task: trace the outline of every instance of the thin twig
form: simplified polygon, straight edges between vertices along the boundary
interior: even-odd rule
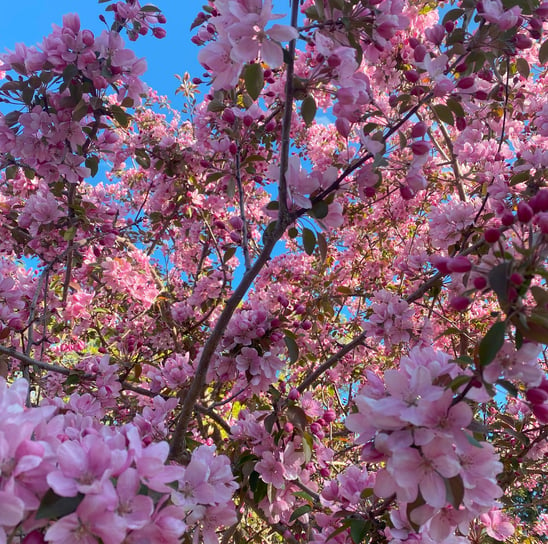
[[[235,174],[239,197],[240,218],[241,218],[243,224],[242,229],[242,238],[241,245],[244,256],[245,270],[248,271],[251,267],[251,261],[249,252],[248,237],[248,228],[245,211],[244,191],[243,190],[241,175],[241,169],[240,146],[238,142],[237,152],[235,157],[236,163],[236,170]]]

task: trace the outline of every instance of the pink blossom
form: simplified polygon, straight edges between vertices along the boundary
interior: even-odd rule
[[[504,515],[501,510],[499,510],[494,508],[479,517],[485,526],[486,531],[488,535],[498,541],[505,541],[514,534],[515,530],[514,526],[509,520],[508,516]]]
[[[282,489],[284,486],[284,482],[285,470],[283,464],[277,460],[272,452],[267,451],[262,454],[262,459],[255,465],[255,469],[259,474],[264,482],[268,484],[272,484],[275,488]]]

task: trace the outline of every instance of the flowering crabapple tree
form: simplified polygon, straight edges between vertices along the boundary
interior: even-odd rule
[[[178,112],[140,80],[147,64],[133,53],[128,41],[165,36],[161,8],[133,0],[103,1],[105,30],[95,35],[72,13],[36,46],[21,45],[0,57],[0,407],[0,543],[73,543],[96,544],[288,542],[294,544],[547,542],[548,530],[546,467],[548,452],[548,386],[545,344],[548,339],[548,189],[547,0],[464,0],[442,3],[419,0],[295,0],[209,0],[192,24],[204,74],[181,76],[178,91],[187,102]]]

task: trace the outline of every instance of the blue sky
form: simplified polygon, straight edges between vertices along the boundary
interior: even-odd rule
[[[167,18],[167,23],[164,27],[167,31],[166,38],[159,40],[149,35],[142,37],[134,43],[126,39],[127,46],[134,50],[138,56],[147,58],[148,69],[143,79],[161,94],[169,97],[176,107],[182,99],[174,95],[178,83],[173,74],[182,74],[187,71],[193,76],[200,76],[203,70],[197,61],[198,47],[191,43],[190,39],[194,32],[190,32],[190,25],[205,2],[201,0],[143,0],[142,4],[153,3],[159,7]],[[21,42],[30,45],[40,42],[43,37],[51,32],[52,22],[61,26],[63,14],[77,12],[80,16],[82,28],[87,28],[98,34],[105,28],[98,18],[108,4],[99,4],[97,0],[14,0],[9,2],[2,2],[2,17],[0,17],[0,52],[13,49],[16,43]]]

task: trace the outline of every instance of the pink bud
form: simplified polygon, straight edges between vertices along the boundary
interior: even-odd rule
[[[294,308],[294,312],[298,315],[301,315],[305,313],[306,312],[306,308],[304,305],[300,304],[299,304]]]
[[[307,320],[303,320],[301,324],[301,328],[306,331],[306,330],[310,330],[312,328],[312,324],[311,321]]]
[[[529,204],[535,213],[542,212],[548,212],[548,189],[540,189],[537,193],[529,202]]]
[[[500,230],[496,228],[489,228],[485,230],[484,234],[484,238],[487,243],[492,244],[496,243],[500,238]]]
[[[83,30],[81,34],[82,38],[82,42],[88,47],[92,46],[94,43],[94,35],[92,31],[86,29],[84,30]]]
[[[249,115],[245,115],[243,118],[243,123],[246,127],[250,127],[253,123],[254,122],[253,117]]]
[[[439,272],[445,275],[451,274],[450,273],[450,271],[448,267],[448,264],[451,259],[449,257],[437,256],[432,256],[431,261],[432,265],[439,270]]]
[[[461,312],[467,309],[470,304],[471,300],[466,297],[462,296],[454,296],[449,302],[452,308],[456,310],[457,311]]]
[[[414,56],[415,61],[419,62],[423,61],[425,57],[427,52],[427,48],[423,44],[419,44],[414,50],[413,56]]]
[[[419,156],[428,153],[431,148],[431,146],[430,142],[423,140],[417,140],[419,141],[414,141],[410,146],[413,153],[414,154]]]
[[[505,211],[501,217],[501,222],[504,226],[508,227],[512,225],[515,221],[515,218],[511,211]]]
[[[524,277],[519,273],[516,272],[512,273],[509,279],[510,279],[510,282],[517,286],[520,286],[524,281]]]
[[[335,54],[331,54],[328,59],[327,62],[330,68],[334,68],[340,65],[341,64],[341,60],[339,56]]]
[[[311,433],[317,436],[319,436],[322,432],[321,426],[317,423],[315,422],[310,425],[310,429]]]
[[[336,127],[338,132],[344,137],[342,138],[346,138],[349,136],[351,128],[350,123],[347,119],[340,117],[336,119],[335,124]]]
[[[532,388],[526,391],[526,396],[527,400],[533,404],[542,404],[548,400],[548,392],[545,391],[539,388]]]
[[[299,399],[300,395],[299,391],[295,388],[292,388],[289,393],[288,395],[288,399],[294,401],[298,399]]]
[[[234,113],[230,108],[226,108],[223,112],[222,117],[222,119],[226,122],[230,124],[234,123],[236,117]]]
[[[534,216],[534,212],[532,208],[527,203],[522,201],[518,204],[517,213],[518,220],[522,223],[526,224],[530,222]]]
[[[441,24],[437,24],[425,30],[425,35],[427,40],[436,45],[440,45],[442,42],[445,35],[446,30]]]
[[[476,79],[472,76],[468,76],[466,77],[460,78],[457,82],[457,88],[462,89],[467,89],[471,88],[474,84]]]
[[[235,142],[231,142],[228,149],[229,151],[232,155],[236,155],[236,154],[238,150],[237,144]]]
[[[405,200],[411,200],[415,195],[414,191],[408,186],[406,185],[401,185],[399,189],[401,197]]]
[[[414,37],[410,37],[408,40],[409,46],[414,49],[418,46],[420,42],[419,41],[418,39]]]
[[[531,48],[533,44],[533,41],[529,37],[524,34],[520,33],[519,33],[515,35],[514,39],[514,43],[517,49],[523,50]]]
[[[242,240],[242,236],[241,236],[240,232],[236,231],[231,231],[229,235],[231,240],[235,243],[240,244]]]
[[[323,415],[323,419],[328,423],[335,421],[337,417],[336,412],[332,409],[326,409]]]
[[[455,122],[457,130],[461,131],[465,129],[467,125],[466,126],[466,122],[465,118],[461,117],[456,117],[456,121]]]
[[[167,33],[165,29],[161,27],[156,27],[152,29],[152,33],[156,38],[161,39],[165,38],[165,37]]]
[[[36,530],[28,534],[23,540],[21,544],[45,544],[45,540],[43,535],[40,531]]]
[[[449,260],[447,264],[448,269],[452,272],[461,273],[465,273],[471,270],[472,265],[468,258],[464,256],[458,256]]]
[[[548,404],[536,404],[538,405],[533,405],[532,409],[533,413],[539,422],[543,424],[548,424]]]
[[[404,72],[404,76],[410,83],[414,83],[418,81],[420,77],[418,72],[416,71],[418,70],[411,69],[413,70],[408,70]]]
[[[238,216],[233,216],[229,218],[229,222],[232,227],[237,230],[241,230],[243,227],[243,220]]]
[[[476,289],[480,290],[484,289],[487,285],[487,280],[482,276],[478,276],[473,280],[473,284]]]
[[[294,425],[292,423],[288,422],[286,422],[284,426],[284,431],[289,434],[290,433],[292,433],[294,429]]]
[[[426,134],[428,127],[424,122],[418,122],[412,127],[411,132],[411,137],[414,138],[420,138],[424,136]]]

